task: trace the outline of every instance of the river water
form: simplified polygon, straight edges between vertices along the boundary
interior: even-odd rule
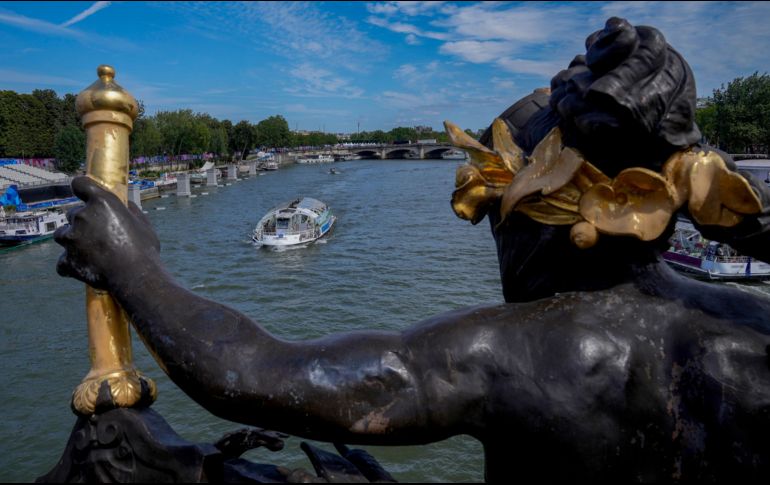
[[[449,203],[457,160],[390,161],[368,160],[335,163],[340,175],[328,174],[330,165],[295,165],[220,187],[193,188],[194,198],[163,197],[142,203],[162,243],[162,260],[181,283],[195,292],[243,311],[276,335],[289,339],[313,338],[331,333],[360,329],[398,330],[435,314],[464,306],[502,301],[494,242],[485,221],[476,227],[455,217]],[[83,284],[57,276],[54,265],[62,249],[52,241],[0,254],[0,389],[0,481],[31,481],[56,465],[76,418],[69,409],[70,393],[89,369]],[[428,446],[367,448],[399,481],[482,481],[483,475],[482,447],[474,439],[462,436]],[[328,203],[339,219],[332,234],[320,243],[301,249],[274,251],[253,246],[249,236],[259,218],[276,204],[300,196],[314,197]],[[183,438],[196,442],[213,442],[242,425],[214,418],[176,388],[151,358],[138,339],[133,338],[136,367],[157,381],[160,396],[153,406]],[[245,456],[253,461],[313,469],[299,447],[301,438],[289,438],[283,451],[254,450]]]

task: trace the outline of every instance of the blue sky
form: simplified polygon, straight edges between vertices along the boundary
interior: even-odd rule
[[[737,77],[770,71],[770,2],[311,2],[0,2],[0,88],[30,93],[36,87],[76,93],[95,80],[95,67],[103,62],[116,67],[117,81],[144,102],[148,112],[188,108],[224,119],[258,121],[276,113],[285,116],[292,129],[348,132],[420,125],[439,127],[446,118],[465,128],[483,128],[515,100],[544,85],[577,54],[584,53],[585,36],[601,28],[608,17],[621,16],[638,25],[651,25],[662,31],[671,45],[685,56],[694,71],[700,97]]]

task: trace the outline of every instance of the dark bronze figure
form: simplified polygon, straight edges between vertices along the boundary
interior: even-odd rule
[[[126,209],[115,196],[84,177],[73,181],[73,191],[87,203],[70,214],[71,225],[55,234],[64,249],[57,271],[110,292],[123,308],[167,375],[190,396],[218,417],[318,440],[375,445],[410,445],[432,442],[459,434],[472,435],[484,444],[487,480],[598,482],[768,481],[770,472],[770,301],[735,289],[696,282],[675,273],[659,258],[674,221],[652,240],[604,232],[584,250],[571,241],[570,225],[545,224],[516,209],[501,213],[501,199],[492,198],[475,208],[489,217],[498,250],[506,304],[464,309],[433,317],[399,333],[360,331],[295,343],[275,338],[243,314],[182,288],[161,265],[158,239],[140,211]],[[553,79],[550,94],[538,91],[501,115],[517,144],[528,156],[554,127],[561,129],[564,145],[578,151],[609,179],[634,166],[658,173],[673,154],[697,145],[699,133],[694,121],[694,81],[687,65],[654,28],[636,27],[614,18],[587,39],[587,51]],[[763,211],[741,214],[731,226],[700,224],[701,229],[758,258],[770,261],[767,218],[770,198],[764,185],[746,177]],[[491,131],[481,141],[491,144]]]

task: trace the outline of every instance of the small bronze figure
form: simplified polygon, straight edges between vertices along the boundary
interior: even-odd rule
[[[708,285],[677,275],[660,258],[678,212],[689,214],[704,232],[731,244],[743,252],[770,262],[767,188],[749,176],[740,178],[728,156],[698,145],[700,134],[694,122],[695,82],[686,62],[653,27],[636,27],[614,17],[586,40],[587,53],[553,78],[550,93],[541,90],[511,106],[481,140],[472,165],[460,169],[453,203],[457,214],[477,222],[488,215],[497,246],[506,304],[462,309],[430,318],[400,333],[360,331],[300,342],[279,340],[243,314],[180,287],[160,262],[158,238],[140,211],[126,209],[119,199],[86,177],[73,180],[73,191],[87,203],[70,214],[71,225],[57,232],[56,239],[65,249],[57,271],[109,292],[119,302],[165,372],[184,391],[213,414],[234,421],[319,440],[372,445],[412,445],[438,441],[457,434],[469,434],[484,443],[487,481],[522,479],[528,482],[582,482],[769,481],[770,469],[770,300],[723,286]]]

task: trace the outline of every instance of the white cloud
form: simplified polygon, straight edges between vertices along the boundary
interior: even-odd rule
[[[371,13],[378,14],[391,15],[397,13],[399,9],[395,2],[386,2],[384,3],[367,3],[366,8]]]
[[[63,27],[49,22],[24,16],[9,12],[4,12],[0,11],[0,23],[3,23],[34,32],[45,34],[81,39],[85,36],[81,32]]]
[[[276,53],[293,61],[316,61],[322,58],[326,63],[354,71],[366,69],[368,64],[358,61],[363,56],[384,56],[389,49],[386,45],[368,36],[358,28],[357,23],[346,18],[323,10],[321,5],[313,2],[178,2],[166,6],[187,17],[192,28],[218,36],[237,37],[239,44],[245,46],[251,45],[263,50]]]
[[[366,20],[370,23],[377,26],[382,27],[397,33],[411,34],[416,36],[439,40],[447,40],[451,37],[445,33],[430,31],[425,31],[412,24],[400,22],[393,22],[377,17],[371,16]]]
[[[81,21],[86,18],[103,9],[111,5],[111,1],[98,1],[93,4],[87,9],[77,15],[61,25],[63,27],[67,27]]]
[[[410,36],[416,40],[427,38],[444,42],[439,48],[440,53],[464,61],[480,64],[495,64],[510,72],[539,75],[549,78],[564,67],[574,55],[582,52],[582,41],[586,34],[584,25],[586,14],[573,5],[533,4],[513,5],[503,2],[466,3],[433,5],[429,8],[425,5],[409,5],[392,2],[382,7],[370,7],[369,11],[378,15],[371,15],[367,20],[370,24]],[[429,29],[416,21],[403,22],[404,17],[428,13],[432,15]],[[546,69],[558,66],[555,71],[546,73]]]
[[[455,37],[483,40],[505,40],[529,43],[540,42],[549,42],[574,32],[580,25],[576,8],[571,6],[533,6],[527,5],[501,9],[499,4],[480,3],[456,8],[446,18],[434,21],[433,25],[444,27],[453,33]]]
[[[419,45],[422,43],[421,42],[417,36],[411,33],[405,37],[405,42],[409,45]]]
[[[515,45],[509,42],[497,41],[490,41],[464,40],[463,41],[447,42],[440,47],[440,52],[444,54],[448,54],[456,56],[464,60],[475,63],[488,63],[497,60],[503,56],[510,55],[517,50]]]
[[[0,11],[0,22],[11,26],[45,35],[59,37],[63,37],[72,39],[98,46],[109,46],[109,50],[120,49],[124,50],[136,47],[129,41],[120,38],[108,37],[90,33],[86,33],[78,30],[37,19],[24,16],[7,11]]]
[[[417,72],[417,68],[411,64],[403,64],[396,70],[394,74],[394,78],[405,78],[413,75]]]
[[[425,93],[436,91],[436,83],[441,87],[448,85],[455,74],[452,68],[445,63],[435,60],[427,63],[416,64],[408,63],[400,66],[393,72],[393,78],[398,81],[403,85],[416,92]]]
[[[391,2],[367,3],[367,10],[372,13],[376,14],[393,15],[405,15],[409,16],[428,15],[439,9],[446,3],[442,1],[389,1]]]
[[[360,98],[364,93],[363,89],[350,85],[349,81],[343,78],[336,76],[331,72],[327,70],[306,62],[292,68],[288,73],[298,82],[293,86],[283,89],[287,92],[297,96],[318,97],[335,97]]]

